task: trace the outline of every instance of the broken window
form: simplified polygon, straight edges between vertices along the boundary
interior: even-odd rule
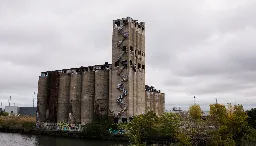
[[[115,67],[119,66],[119,62],[115,62]]]
[[[140,69],[141,68],[141,64],[139,62],[138,64],[138,68]]]
[[[122,118],[122,122],[125,123],[127,123],[127,118]]]
[[[130,59],[130,65],[132,65],[132,61]]]
[[[145,69],[145,65],[142,65],[142,69]]]
[[[141,51],[139,49],[138,54],[139,55],[141,55]]]
[[[127,60],[123,60],[125,61],[122,61],[122,65],[125,67],[129,66],[126,64],[128,64]]]
[[[126,53],[127,47],[125,46],[124,45],[122,51],[125,51]]]
[[[132,52],[133,51],[133,47],[131,45],[130,47],[130,51]]]
[[[114,123],[118,123],[118,118],[114,118]]]

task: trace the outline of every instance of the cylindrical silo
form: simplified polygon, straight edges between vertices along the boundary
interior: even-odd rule
[[[107,70],[102,67],[101,69],[95,71],[95,106],[94,104],[95,110],[95,116],[97,116],[101,118],[106,118],[108,115],[108,111],[109,93],[109,70]]]
[[[81,124],[84,125],[91,122],[93,120],[94,110],[94,105],[95,87],[95,75],[94,71],[90,70],[84,70],[86,71],[82,72],[82,85],[81,102]]]
[[[70,85],[70,74],[66,73],[61,73],[60,76],[59,90],[58,103],[57,118],[57,122],[63,122],[67,123],[68,121],[69,111],[69,107]]]
[[[81,73],[79,72],[74,73],[74,71],[71,75],[70,88],[70,99],[71,111],[69,111],[71,114],[72,119],[70,119],[73,124],[73,122],[76,123],[80,123],[81,121],[80,122],[81,112],[81,106],[80,108],[81,102],[80,103],[81,91],[82,86],[81,77]]]
[[[38,93],[37,97],[38,105],[37,103],[38,109],[38,116],[39,118],[38,117],[39,122],[45,122],[46,120],[46,110],[47,100],[49,84],[48,83],[48,77],[43,74],[39,77],[38,86]]]
[[[146,113],[150,111],[151,110],[150,107],[150,92],[149,91],[145,91],[145,100],[146,104],[145,105]]]
[[[154,92],[155,102],[155,112],[158,117],[159,115],[159,93]]]

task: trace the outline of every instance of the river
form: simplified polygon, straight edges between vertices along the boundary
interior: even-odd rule
[[[71,138],[58,137],[48,136],[34,135],[30,135],[7,133],[0,133],[0,146],[127,146],[128,144],[127,142],[119,141],[115,141],[97,140],[86,140]]]

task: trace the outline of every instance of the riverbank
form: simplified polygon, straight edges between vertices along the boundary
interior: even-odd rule
[[[0,132],[0,145],[3,146],[73,146],[71,145],[78,146],[82,146],[86,145],[93,146],[102,146],[100,145],[109,146],[128,146],[129,144],[130,143],[125,141],[107,140],[85,139],[74,138],[66,137],[59,137],[43,135],[22,134],[16,133],[4,133]]]
[[[110,135],[102,137],[93,136],[89,135],[87,135],[81,132],[67,131],[46,131],[34,129],[30,130],[19,129],[7,128],[0,128],[0,132],[5,133],[13,133],[24,134],[41,135],[53,136],[60,137],[70,137],[75,138],[88,139],[105,140],[112,140],[125,141],[129,141],[128,138],[123,135]]]

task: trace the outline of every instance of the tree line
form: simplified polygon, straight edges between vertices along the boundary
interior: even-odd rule
[[[141,115],[135,116],[133,120],[126,124],[118,124],[118,127],[125,130],[125,135],[129,138],[131,145],[145,145],[153,139],[163,139],[171,142],[167,145],[181,145],[194,146],[198,145],[213,146],[228,146],[243,145],[245,146],[256,145],[256,108],[252,109],[248,111],[245,111],[242,105],[234,105],[228,104],[227,106],[220,104],[210,104],[210,112],[208,116],[204,116],[200,106],[194,103],[187,112],[172,113],[166,112],[158,117],[155,113],[151,112]]]

